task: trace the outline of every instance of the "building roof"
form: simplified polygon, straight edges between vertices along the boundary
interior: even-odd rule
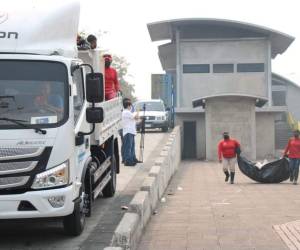
[[[300,88],[300,86],[294,82],[278,74],[273,72],[272,75],[272,81],[276,81],[284,84],[290,84],[298,88]]]
[[[237,21],[221,19],[199,18],[190,18],[188,19],[179,19],[169,20],[151,23],[147,25],[150,36],[152,41],[169,40],[174,40],[175,31],[178,27],[181,30],[187,29],[193,27],[197,27],[194,31],[199,31],[198,27],[202,28],[205,33],[206,38],[213,38],[217,34],[221,39],[220,35],[225,29],[224,35],[226,31],[226,39],[228,36],[237,38],[238,37],[267,37],[270,39],[272,47],[272,58],[275,58],[277,54],[282,54],[288,48],[295,38],[289,35],[264,27],[252,24]]]
[[[202,107],[205,108],[205,103],[207,99],[217,98],[222,97],[243,97],[248,98],[255,99],[255,104],[257,107],[261,107],[268,101],[266,98],[259,96],[248,95],[242,94],[238,94],[224,93],[226,94],[221,94],[209,96],[199,98],[192,101],[192,104],[194,108],[198,107]]]

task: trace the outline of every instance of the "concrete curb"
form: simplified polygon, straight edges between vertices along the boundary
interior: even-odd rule
[[[168,139],[159,156],[155,159],[155,163],[150,170],[148,174],[149,176],[145,178],[140,189],[135,195],[129,205],[129,212],[125,213],[114,233],[111,245],[111,247],[104,248],[106,250],[135,250],[138,246],[139,241],[143,231],[151,217],[151,214],[155,211],[158,201],[163,195],[168,185],[170,180],[178,168],[181,160],[181,138],[180,129],[177,125],[170,134]]]
[[[140,237],[142,232],[141,228],[139,227],[140,219],[138,214],[134,213],[125,213],[114,233],[111,245],[117,247],[121,247],[122,250],[126,250],[135,249],[137,246]]]

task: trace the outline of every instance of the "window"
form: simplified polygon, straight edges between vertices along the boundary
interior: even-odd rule
[[[239,63],[241,64],[237,64],[237,72],[264,72],[264,63]]]
[[[74,115],[74,122],[76,123],[77,121],[83,106],[84,102],[84,85],[82,69],[77,69],[73,74],[73,97]]]
[[[56,127],[65,122],[68,117],[68,85],[67,70],[65,65],[61,63],[41,61],[11,60],[0,60],[0,108],[1,118],[7,118],[0,121],[0,129],[10,129],[23,128],[9,120],[20,120],[26,125],[31,128],[45,128]]]
[[[134,110],[138,110],[143,111],[144,106],[145,107],[145,111],[160,111],[164,112],[165,110],[165,108],[163,102],[153,102],[149,101],[151,102],[138,102],[136,103],[134,108],[136,109]]]
[[[234,64],[214,64],[213,67],[213,73],[233,73],[234,71]]]
[[[272,91],[272,97],[273,105],[276,106],[286,106],[286,91]]]
[[[184,64],[183,67],[183,73],[210,73],[210,65],[208,64]]]

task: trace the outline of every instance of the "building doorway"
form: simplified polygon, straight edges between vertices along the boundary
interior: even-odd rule
[[[195,159],[196,157],[196,121],[184,121],[183,124],[183,149],[182,153],[183,159]]]

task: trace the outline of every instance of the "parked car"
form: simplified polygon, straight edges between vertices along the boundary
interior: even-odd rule
[[[164,102],[162,100],[158,99],[153,99],[151,100],[143,101],[139,101],[135,103],[134,102],[134,107],[135,111],[139,110],[141,119],[145,117],[145,129],[154,128],[158,128],[162,129],[163,132],[167,132],[169,127],[169,124],[168,113],[165,108]],[[137,123],[137,130],[139,131],[141,128],[141,123]]]

